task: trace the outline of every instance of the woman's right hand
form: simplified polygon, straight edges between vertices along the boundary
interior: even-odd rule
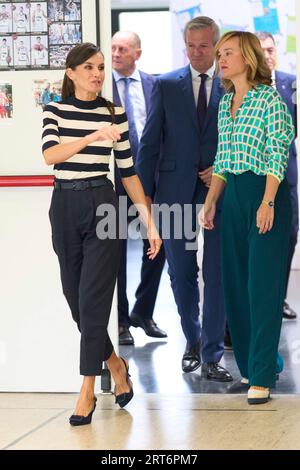
[[[121,139],[121,135],[120,133],[119,126],[112,124],[113,125],[108,125],[86,136],[85,138],[88,143],[88,144],[92,143],[96,141],[104,141],[108,140],[113,141],[117,141]]]
[[[157,256],[162,245],[162,241],[157,230],[154,222],[151,216],[151,221],[148,227],[147,236],[149,241],[150,247],[147,252],[147,254],[150,260],[152,260]]]
[[[210,202],[206,200],[198,216],[198,221],[200,226],[204,228],[204,229],[211,230],[215,227],[214,226],[213,222],[216,210],[216,203],[212,202]]]

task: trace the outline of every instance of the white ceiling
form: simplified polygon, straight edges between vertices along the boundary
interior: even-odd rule
[[[170,3],[169,0],[111,0],[111,8],[114,9],[139,9],[144,8],[146,9],[151,8],[149,9],[158,8],[168,8]]]

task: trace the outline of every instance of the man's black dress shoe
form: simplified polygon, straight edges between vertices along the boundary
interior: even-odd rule
[[[167,333],[160,329],[157,325],[153,320],[154,319],[143,319],[139,316],[133,312],[130,316],[130,321],[132,326],[135,327],[140,327],[145,331],[146,335],[151,336],[149,337],[163,338],[167,337]]]
[[[88,415],[87,416],[73,415],[69,418],[69,421],[70,425],[74,426],[78,426],[90,424],[91,422],[93,413],[96,407],[97,398],[95,396],[94,399],[94,404],[92,409]]]
[[[212,380],[220,382],[231,382],[233,379],[230,373],[224,368],[217,363],[215,362],[211,362],[209,363],[203,363],[202,368],[202,375],[209,380]]]
[[[134,345],[134,339],[129,330],[130,329],[124,326],[120,325],[119,326],[119,345]]]
[[[295,319],[297,318],[297,314],[289,305],[286,301],[284,301],[283,312],[283,318],[290,319]]]
[[[190,372],[194,371],[200,367],[201,363],[200,342],[199,340],[194,346],[190,346],[187,342],[186,348],[184,354],[182,358],[182,370],[187,373]]]

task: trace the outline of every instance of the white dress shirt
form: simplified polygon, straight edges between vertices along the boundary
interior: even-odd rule
[[[190,67],[192,78],[192,82],[193,90],[195,101],[196,107],[197,105],[199,91],[201,84],[201,80],[200,73],[192,67],[190,63]],[[209,70],[205,72],[208,76],[206,80],[207,106],[209,103],[212,89],[213,79],[215,68],[215,63]]]
[[[272,74],[271,78],[272,80],[272,84],[273,88],[277,89],[275,88],[277,88],[276,85],[276,81],[275,70],[272,70]]]
[[[146,104],[142,84],[141,77],[139,72],[137,68],[129,77],[125,77],[113,69],[113,73],[120,99],[123,107],[125,108],[124,104],[125,84],[123,78],[132,78],[129,88],[129,94],[132,102],[134,114],[134,118],[137,132],[139,140],[140,140],[146,121]]]

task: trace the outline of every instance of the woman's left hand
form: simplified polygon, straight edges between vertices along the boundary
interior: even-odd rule
[[[274,218],[274,207],[270,207],[266,204],[262,202],[257,212],[256,219],[256,223],[257,227],[259,230],[259,234],[264,234],[271,230],[273,226]]]

